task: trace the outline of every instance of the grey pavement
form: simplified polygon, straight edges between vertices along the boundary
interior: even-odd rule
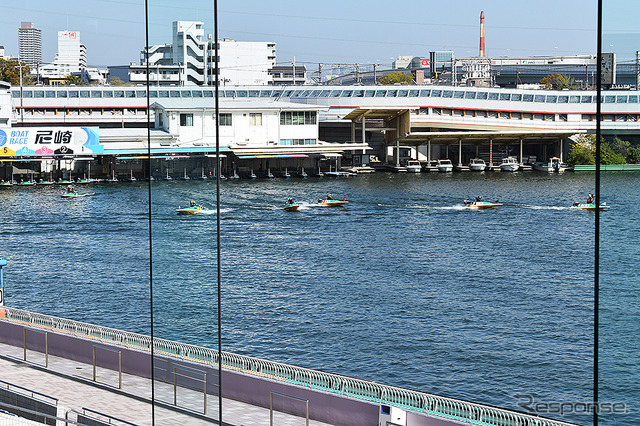
[[[0,380],[59,399],[58,405],[64,408],[63,413],[73,409],[81,412],[84,407],[138,425],[201,425],[218,423],[218,396],[206,395],[207,414],[204,414],[204,393],[180,387],[177,390],[177,407],[173,407],[174,399],[173,385],[155,381],[154,393],[156,405],[152,403],[151,380],[128,374],[122,374],[122,389],[118,389],[118,372],[98,367],[96,374],[96,382],[93,382],[93,369],[92,365],[49,355],[48,365],[45,369],[45,357],[43,353],[27,351],[27,362],[23,362],[23,348],[0,343]],[[269,409],[255,406],[224,398],[223,403],[223,424],[250,426],[271,424]],[[274,411],[274,425],[290,426],[305,425],[305,418]],[[310,420],[309,425],[320,426],[327,424]]]

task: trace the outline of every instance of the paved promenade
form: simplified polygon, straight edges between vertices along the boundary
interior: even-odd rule
[[[118,372],[97,368],[97,383],[92,381],[93,369],[92,365],[49,355],[48,368],[44,368],[45,358],[43,353],[27,351],[27,363],[23,362],[23,348],[0,343],[0,380],[57,398],[65,411],[72,409],[82,412],[83,407],[139,425],[152,425],[152,401],[151,380],[127,374],[122,374],[122,389],[118,389]],[[156,382],[155,389],[155,406],[154,413],[156,425],[201,425],[218,423],[218,396],[207,395],[207,415],[204,414],[204,402],[203,393],[183,388],[177,389],[177,402],[179,407],[173,407],[174,397],[172,385]],[[269,425],[269,409],[254,406],[223,398],[223,424],[236,425]],[[274,424],[280,426],[304,425],[306,419],[274,411]],[[310,425],[319,426],[327,424],[310,420]]]

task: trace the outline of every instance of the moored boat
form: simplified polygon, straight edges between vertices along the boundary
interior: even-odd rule
[[[408,160],[405,167],[408,173],[420,173],[422,170],[422,166],[419,160]]]
[[[486,164],[484,160],[479,158],[474,158],[472,159],[471,159],[468,166],[470,171],[484,171],[486,167]]]
[[[14,184],[10,181],[6,181],[2,180],[1,182],[0,180],[0,188],[11,188],[13,185]]]
[[[501,171],[507,171],[514,172],[518,170],[519,168],[519,163],[517,159],[514,157],[510,156],[502,159],[500,166]]]
[[[436,166],[439,172],[443,172],[447,173],[453,171],[453,165],[449,159],[439,159],[437,162]]]
[[[543,171],[550,173],[555,173],[553,172],[562,173],[566,170],[566,165],[562,163],[558,157],[551,157],[547,163],[541,162],[533,162],[532,166],[534,170]]]

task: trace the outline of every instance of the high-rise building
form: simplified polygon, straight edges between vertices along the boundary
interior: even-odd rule
[[[19,60],[25,63],[35,73],[37,69],[42,62],[42,37],[41,30],[34,27],[33,22],[21,22],[21,26],[18,30],[18,38]]]

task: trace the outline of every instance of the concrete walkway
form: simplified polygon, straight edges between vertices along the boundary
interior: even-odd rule
[[[173,406],[174,394],[172,385],[155,381],[155,407],[152,403],[151,380],[127,374],[122,374],[122,389],[118,389],[118,373],[111,370],[98,368],[96,374],[96,382],[92,381],[93,373],[92,365],[49,355],[48,368],[45,368],[45,357],[43,353],[27,351],[27,363],[23,362],[23,348],[0,343],[0,380],[59,399],[58,405],[63,407],[62,414],[72,409],[82,412],[85,408],[139,425],[200,425],[218,423],[218,396],[207,395],[205,416],[203,393],[183,388],[177,388],[177,407]],[[223,399],[223,423],[231,425],[260,426],[269,425],[270,419],[269,409],[253,406],[233,400]],[[274,411],[273,424],[281,426],[305,425],[306,419]],[[310,421],[309,425],[322,426],[326,423]],[[71,413],[69,419],[76,419]]]

